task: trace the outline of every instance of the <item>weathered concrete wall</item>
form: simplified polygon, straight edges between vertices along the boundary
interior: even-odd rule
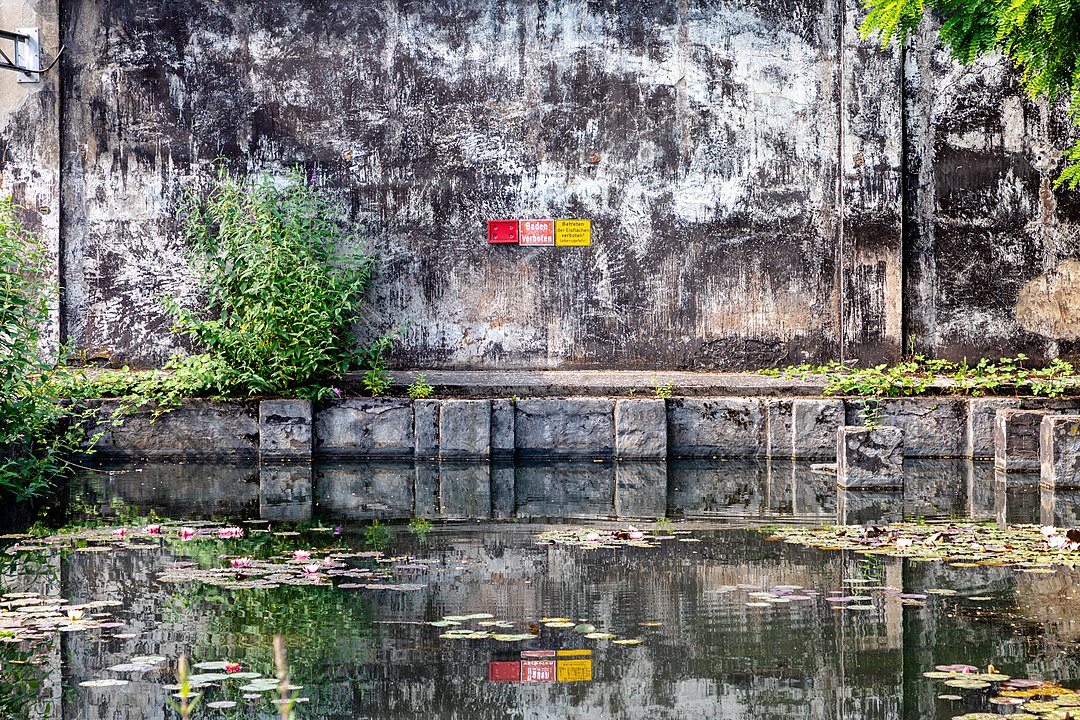
[[[375,327],[411,321],[395,362],[434,367],[731,367],[837,356],[840,343],[837,276],[841,69],[838,61],[842,12],[837,0],[716,4],[687,0],[645,4],[531,0],[352,4],[279,0],[265,3],[65,0],[66,38],[73,52],[65,71],[66,328],[82,347],[120,361],[158,362],[177,346],[154,299],[161,294],[191,295],[172,216],[179,188],[208,174],[216,157],[244,169],[280,169],[299,163],[335,188],[366,227],[384,265],[372,297]],[[590,249],[490,247],[485,242],[486,219],[531,216],[591,218],[595,239]],[[852,310],[850,322],[876,324],[879,315]],[[876,331],[852,328],[853,347]],[[849,99],[845,111],[867,112]]]
[[[1080,331],[1080,305],[1075,300],[1080,278],[1075,260],[1080,232],[1080,205],[1076,191],[1055,191],[1051,185],[1062,165],[1061,154],[1069,133],[1075,134],[1062,109],[1029,100],[1019,88],[1017,77],[1000,58],[987,58],[969,67],[958,67],[936,43],[936,28],[925,27],[905,52],[905,208],[906,334],[921,351],[952,359],[1022,353],[1039,360],[1061,354],[1075,355]]]
[[[173,211],[182,189],[207,180],[217,158],[240,170],[278,172],[297,164],[336,191],[383,261],[365,333],[409,322],[393,364],[428,368],[733,368],[839,358],[873,360],[895,357],[907,343],[944,357],[1025,352],[1035,358],[1073,352],[1080,328],[1069,298],[1080,272],[1072,260],[1080,202],[1049,187],[1066,128],[1060,114],[1024,100],[1004,62],[990,60],[962,70],[944,56],[927,30],[906,51],[883,50],[856,35],[861,5],[854,0],[644,1],[505,0],[342,3],[318,1],[63,0],[63,95],[41,93],[38,114],[61,124],[63,209],[46,216],[63,236],[64,331],[87,354],[116,362],[157,364],[180,346],[157,299],[195,297]],[[488,247],[485,220],[538,216],[591,218],[594,241],[589,248]],[[19,110],[0,112],[5,177],[30,173],[36,142],[14,130]],[[59,168],[46,155],[39,187],[48,188]]]
[[[60,74],[55,70],[47,74],[33,76],[41,79],[37,82],[19,82],[27,76],[13,71],[0,71],[0,197],[10,196],[20,208],[19,216],[25,227],[43,243],[54,270],[47,279],[51,284],[50,320],[43,337],[46,352],[56,354],[60,341],[59,253],[60,243]],[[57,0],[25,0],[0,3],[0,29],[14,31],[18,28],[37,28],[39,32],[41,67],[49,66],[59,48],[59,10]],[[3,50],[10,55],[12,44],[4,40]]]

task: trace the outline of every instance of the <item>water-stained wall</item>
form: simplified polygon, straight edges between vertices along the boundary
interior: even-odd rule
[[[297,164],[335,191],[382,258],[362,332],[371,335],[407,321],[394,364],[421,367],[737,368],[839,358],[873,360],[898,356],[907,335],[937,354],[1022,350],[1033,356],[1068,350],[1069,312],[1047,299],[1063,282],[1036,277],[1049,270],[1066,276],[1071,207],[1028,149],[1060,146],[1061,130],[1049,113],[1024,100],[1000,62],[959,71],[922,39],[905,53],[858,39],[859,5],[853,0],[669,0],[630,2],[575,0],[266,1],[62,0],[61,26],[68,53],[61,67],[63,333],[88,354],[117,362],[156,364],[181,346],[159,304],[161,296],[194,297],[174,214],[182,190],[208,178],[219,159],[239,170],[277,173]],[[529,248],[486,244],[486,220],[531,217],[586,218],[594,223],[591,247]]]

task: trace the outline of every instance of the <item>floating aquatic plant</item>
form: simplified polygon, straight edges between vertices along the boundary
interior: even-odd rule
[[[656,547],[654,541],[675,538],[670,535],[661,536],[649,535],[633,526],[615,530],[591,529],[550,530],[539,534],[539,543],[547,544],[568,545],[591,549],[596,548],[629,546],[647,548]]]
[[[1029,525],[1019,525],[1004,529],[993,526],[970,523],[924,524],[897,523],[883,526],[836,526],[826,529],[787,527],[778,529],[769,538],[826,550],[851,550],[862,554],[912,558],[916,560],[941,560],[963,568],[983,565],[1012,566],[1021,571],[1036,573],[1051,572],[1054,565],[1080,566],[1080,530],[1067,530]]]
[[[1067,720],[1080,717],[1080,690],[1066,688],[1055,682],[1023,678],[1014,678],[999,672],[990,664],[984,673],[974,666],[965,664],[937,665],[934,671],[923,672],[924,677],[940,681],[949,688],[960,690],[960,694],[947,693],[937,696],[941,699],[957,702],[962,702],[975,707],[984,707],[983,703],[998,707],[1012,707],[1022,711],[1007,716],[1016,720]],[[980,711],[955,715],[951,720],[1000,720],[1001,714]]]

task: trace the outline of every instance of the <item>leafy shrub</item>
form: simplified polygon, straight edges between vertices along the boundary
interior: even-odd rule
[[[64,422],[67,412],[61,404],[48,396],[47,389],[56,371],[42,353],[43,330],[49,320],[46,273],[47,263],[44,247],[28,233],[18,220],[15,206],[10,198],[0,199],[0,355],[0,498],[20,500],[41,494],[51,482],[66,471],[68,454],[80,444],[81,430],[78,422]]]
[[[252,180],[238,178],[222,168],[208,193],[189,196],[182,212],[185,231],[192,244],[192,264],[206,297],[205,309],[196,312],[171,301],[166,304],[177,320],[175,330],[188,334],[206,348],[209,355],[177,360],[171,370],[185,375],[197,390],[212,393],[274,394],[311,388],[320,381],[339,375],[363,357],[365,350],[358,348],[353,329],[375,268],[375,257],[362,249],[352,228],[341,219],[339,209],[325,193],[294,171],[280,187],[268,176]]]

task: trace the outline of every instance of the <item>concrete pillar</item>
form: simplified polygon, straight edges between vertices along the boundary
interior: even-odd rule
[[[434,459],[438,457],[439,447],[439,400],[415,400],[413,404],[415,437],[415,455],[417,459]]]
[[[310,400],[263,400],[259,406],[259,449],[261,457],[310,459],[312,452],[312,404]]]
[[[491,472],[489,464],[485,462],[440,462],[438,468],[438,502],[439,517],[457,519],[489,519],[491,515]]]
[[[994,448],[995,468],[1012,472],[1038,472],[1040,467],[1039,440],[1040,424],[1046,413],[1042,411],[1006,408],[996,410],[994,433]]]
[[[1062,528],[1074,528],[1080,525],[1080,490],[1060,490],[1048,487],[1043,487],[1038,489],[1040,494],[1040,511],[1039,524]]]
[[[552,398],[541,397],[518,400],[515,404],[514,428],[516,452],[519,457],[575,458],[611,457],[614,453],[614,399],[586,397]]]
[[[666,516],[667,512],[667,494],[668,474],[666,461],[645,460],[616,461],[615,514],[620,517],[641,518],[653,519]]]
[[[836,430],[845,423],[845,405],[842,399],[814,398],[792,400],[792,457],[799,460],[810,459],[830,459],[834,457]]]
[[[431,518],[437,516],[439,503],[438,492],[439,474],[438,463],[433,461],[417,461],[414,466],[413,517],[418,518]]]
[[[667,424],[666,401],[662,399],[618,399],[615,404],[615,455],[620,458],[645,458],[660,459],[667,457]]]
[[[996,414],[999,409],[1014,409],[1020,407],[1020,400],[1013,398],[970,398],[968,402],[967,423],[967,444],[964,456],[975,459],[989,459],[995,456],[995,445],[994,441],[996,421]]]
[[[491,401],[490,437],[491,441],[491,458],[508,459],[513,458],[515,453],[515,407],[513,399],[496,399]]]
[[[848,490],[841,487],[837,489],[836,522],[840,525],[860,525],[898,522],[903,519],[903,493],[898,489],[879,489],[875,487],[867,489]]]
[[[413,401],[409,399],[385,398],[352,398],[332,403],[320,411],[315,421],[315,443],[318,453],[324,457],[371,457],[401,459],[413,459],[416,453],[415,422]]]
[[[977,462],[969,460],[966,464],[967,506],[967,514],[974,521],[988,521],[995,519],[995,511],[994,468],[990,462]]]
[[[1046,415],[1041,419],[1040,434],[1040,481],[1043,486],[1062,490],[1071,489],[1080,489],[1080,415]]]
[[[310,520],[312,516],[313,500],[313,469],[310,462],[285,464],[261,463],[259,469],[259,494],[260,516],[264,520],[291,522]]]
[[[443,459],[489,459],[491,452],[491,400],[441,400],[439,411],[439,457]]]
[[[513,463],[507,460],[503,459],[491,462],[491,472],[490,485],[492,518],[497,519],[509,519],[514,515],[516,503],[515,489],[516,475]]]
[[[995,514],[997,523],[1003,527],[1015,524],[1030,524],[1036,521],[1040,513],[1039,507],[1040,501],[1038,484],[1036,475],[1029,473],[1008,472],[995,468],[993,484],[994,488]]]
[[[894,489],[903,487],[903,474],[904,434],[899,428],[891,426],[881,426],[870,428],[858,426],[841,426],[837,432],[837,486],[849,489]]]

